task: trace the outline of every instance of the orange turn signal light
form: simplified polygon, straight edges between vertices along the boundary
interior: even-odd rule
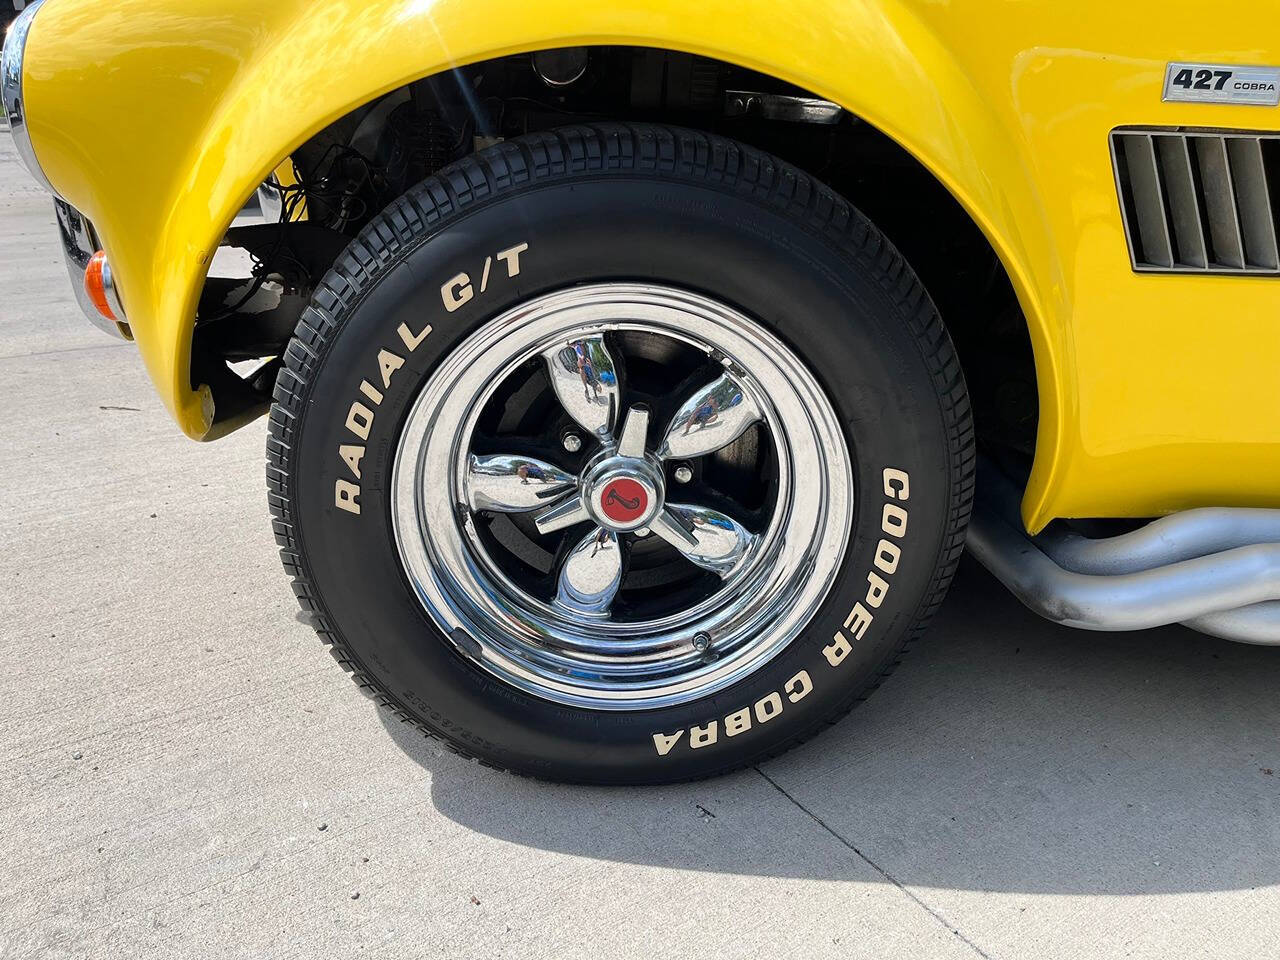
[[[118,323],[123,321],[116,314],[111,302],[114,297],[114,291],[110,268],[104,251],[98,251],[90,259],[86,268],[84,279],[84,286],[90,300],[101,315],[111,321]]]

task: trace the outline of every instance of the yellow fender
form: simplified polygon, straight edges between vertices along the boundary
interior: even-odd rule
[[[1169,470],[1222,441],[1203,432],[1217,408],[1193,416],[1188,444],[1151,441],[1146,407],[1117,416],[1088,409],[1149,385],[1150,378],[1081,377],[1080,356],[1108,349],[1110,334],[1079,325],[1082,306],[1091,325],[1104,303],[1125,314],[1170,306],[1174,330],[1185,332],[1188,288],[1181,278],[1135,278],[1129,269],[1106,151],[1106,132],[1117,123],[1276,122],[1242,108],[1159,104],[1164,59],[1187,56],[1188,30],[1177,43],[1168,24],[1195,22],[1166,3],[1038,0],[1020,4],[894,0],[614,0],[606,4],[572,0],[276,0],[49,0],[29,36],[25,83],[30,130],[43,171],[62,195],[94,222],[103,238],[140,353],[181,429],[196,439],[208,436],[214,413],[209,390],[190,383],[192,324],[205,270],[219,240],[250,193],[295,147],[362,103],[411,81],[459,65],[540,48],[585,44],[652,46],[700,54],[768,73],[837,102],[902,144],[950,190],[988,237],[1011,277],[1029,323],[1041,396],[1038,449],[1023,516],[1033,531],[1056,515],[1161,512],[1204,500],[1280,503],[1280,455],[1260,477],[1185,490],[1168,481]],[[1280,427],[1258,421],[1234,430],[1224,456],[1233,463],[1262,463],[1267,444],[1280,442]],[[1151,343],[1141,322],[1131,362],[1182,363],[1192,351]],[[1238,23],[1239,41],[1258,60],[1257,39],[1249,36],[1247,0],[1226,0],[1212,20]],[[1269,340],[1273,370],[1280,348],[1253,309],[1243,331]],[[1235,284],[1227,305],[1265,281],[1195,279],[1198,284]],[[1131,20],[1124,59],[1108,53],[1118,26]],[[1191,301],[1206,304],[1214,294],[1197,287]],[[1115,469],[1133,472],[1117,492]],[[1204,39],[1222,49],[1236,38]]]

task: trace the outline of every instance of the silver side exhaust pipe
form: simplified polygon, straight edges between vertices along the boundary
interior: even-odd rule
[[[1018,512],[1021,493],[995,466],[984,462],[980,469],[977,498],[967,543],[974,555],[1029,608],[1055,622],[1084,629],[1107,631],[1137,630],[1177,623],[1223,638],[1251,643],[1280,645],[1280,510],[1234,509],[1191,510],[1158,520],[1132,533],[1100,540],[1055,531],[1032,539],[1024,532]]]
[[[1280,602],[1272,601],[1232,610],[1208,614],[1185,622],[1186,626],[1207,634],[1240,642],[1262,645],[1280,645]]]

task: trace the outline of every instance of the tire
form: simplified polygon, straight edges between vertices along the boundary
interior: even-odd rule
[[[672,782],[723,773],[777,754],[838,720],[883,680],[940,605],[961,555],[973,488],[974,456],[970,410],[960,365],[938,313],[909,265],[865,217],[813,178],[774,157],[715,135],[661,126],[596,123],[508,140],[459,162],[411,190],[370,223],[325,276],[287,348],[270,415],[267,472],[274,532],[297,598],[332,654],[372,698],[454,750],[489,765],[544,779],[608,784]],[[838,438],[822,445],[819,471],[837,498],[842,451],[847,450],[848,509],[824,501],[814,540],[830,558],[828,580],[809,605],[771,606],[773,623],[804,616],[785,644],[732,675],[708,654],[678,677],[707,674],[669,697],[580,704],[568,690],[615,690],[598,678],[511,679],[466,629],[448,629],[450,613],[426,595],[474,575],[440,559],[429,523],[404,519],[415,503],[438,504],[453,476],[472,499],[475,453],[440,472],[407,441],[440,377],[472,377],[490,355],[475,338],[522,330],[525,305],[576,301],[599,296],[657,297],[734,317],[805,367],[793,380],[817,385],[811,424],[832,410]],[[559,353],[576,389],[621,389],[601,372],[610,360]],[[752,464],[781,461],[788,435],[761,416]],[[623,554],[666,549],[656,538],[604,531]],[[430,437],[464,436],[442,413],[429,421]],[[718,423],[742,414],[737,399],[699,415]],[[767,626],[742,633],[745,651],[773,636]],[[573,537],[557,553],[562,587]],[[673,603],[674,588],[635,603]],[[432,563],[443,587],[414,571]],[[810,438],[793,447],[801,458],[818,448]],[[785,486],[778,480],[772,510],[779,515]],[[648,334],[599,334],[617,352],[618,338]],[[570,456],[542,443],[545,461]],[[789,519],[809,504],[786,500]],[[794,591],[810,590],[812,580],[795,579]],[[689,565],[690,584],[706,573]],[[788,479],[800,491],[811,477]]]

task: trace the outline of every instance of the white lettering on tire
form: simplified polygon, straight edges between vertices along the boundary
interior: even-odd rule
[[[441,298],[446,311],[453,312],[473,299],[474,293],[469,275],[463,271],[441,285]]]
[[[338,456],[351,476],[338,478],[335,482],[334,504],[336,508],[355,515],[360,515],[361,461],[367,451],[363,443],[368,441],[376,415],[376,409],[383,403],[385,392],[390,389],[393,376],[404,366],[406,358],[389,347],[379,347],[375,357],[381,389],[367,379],[360,380],[358,391],[364,399],[352,401],[344,425],[362,444],[339,443]],[[453,312],[477,296],[469,274],[463,270],[447,280],[440,288],[442,305],[447,313]],[[529,249],[528,242],[521,242],[485,258],[480,291],[482,295],[488,288],[491,268],[495,259],[505,265],[508,279],[514,278],[521,273],[520,255]],[[428,337],[434,328],[428,323],[415,332],[407,323],[400,323],[396,332],[405,350],[411,355]]]
[[[689,745],[691,749],[699,749],[716,743],[718,739],[718,720],[713,720],[705,726],[694,726],[689,729]]]
[[[784,712],[786,702],[794,704],[804,699],[813,689],[813,682],[808,671],[802,669],[790,678],[779,691],[773,691],[750,705],[742,707],[729,713],[722,718],[725,738],[732,738],[770,721]],[[720,718],[716,718],[704,725],[695,725],[687,729],[689,749],[700,749],[717,743]],[[686,730],[681,729],[669,734],[659,732],[651,735],[659,756],[666,756],[684,737]]]
[[[839,668],[854,650],[856,642],[864,638],[890,591],[892,577],[898,569],[902,553],[899,541],[904,540],[908,529],[908,509],[902,505],[910,500],[910,478],[907,471],[886,467],[882,474],[884,495],[887,499],[881,510],[881,538],[874,549],[873,567],[866,575],[867,589],[865,595],[855,603],[843,621],[842,629],[835,631],[831,643],[823,646],[822,655],[829,668]],[[795,704],[811,693],[815,685],[807,670],[801,670],[787,681],[780,690],[771,692],[751,705],[737,709],[704,725],[694,725],[687,729],[689,749],[700,749],[717,743],[719,725],[722,721],[726,738],[736,737],[768,722],[783,713],[787,702]],[[669,734],[659,732],[651,735],[658,755],[667,757],[681,742],[687,730],[681,729]]]

